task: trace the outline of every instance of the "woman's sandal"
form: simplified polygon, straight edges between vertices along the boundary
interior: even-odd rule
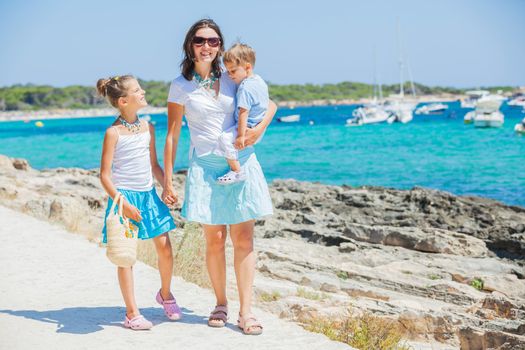
[[[224,327],[227,321],[228,315],[228,310],[227,305],[216,305],[214,309],[211,313],[208,320],[208,326],[216,328]]]
[[[262,334],[263,327],[253,314],[250,313],[244,316],[239,315],[237,323],[238,323],[238,327],[242,330],[245,335],[258,335]]]
[[[153,324],[142,316],[142,315],[137,316],[131,319],[129,319],[126,314],[124,325],[125,328],[129,328],[133,330],[148,330],[152,328]]]

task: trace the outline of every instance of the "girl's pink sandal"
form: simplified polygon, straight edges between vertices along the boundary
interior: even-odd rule
[[[153,324],[141,315],[135,317],[130,320],[126,315],[124,323],[124,328],[129,328],[133,330],[148,330],[152,328]]]
[[[239,315],[237,323],[238,323],[238,327],[242,330],[245,335],[258,335],[262,334],[263,327],[253,314],[252,315],[251,313],[244,316]]]
[[[161,295],[159,289],[159,291],[156,296],[156,301],[163,306],[166,316],[171,320],[177,320],[181,319],[182,315],[182,313],[179,307],[176,302],[175,298],[168,300],[164,300]]]

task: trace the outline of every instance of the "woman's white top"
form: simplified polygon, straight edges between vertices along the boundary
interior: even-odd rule
[[[181,75],[172,81],[169,92],[168,102],[175,103],[182,105],[185,109],[184,113],[188,124],[191,140],[190,157],[193,149],[199,157],[212,153],[217,146],[219,137],[223,131],[232,127],[235,123],[234,117],[235,105],[235,99],[237,87],[235,83],[229,78],[227,74],[223,73],[219,79],[220,85],[219,95],[216,98],[214,92],[198,85],[194,80],[188,81]]]
[[[118,134],[118,139],[115,148],[112,169],[112,179],[113,183],[117,189],[131,190],[136,191],[148,191],[152,189],[153,185],[153,179],[150,158],[150,133],[148,127],[147,131],[134,134],[124,135]],[[116,126],[115,129],[118,133]]]

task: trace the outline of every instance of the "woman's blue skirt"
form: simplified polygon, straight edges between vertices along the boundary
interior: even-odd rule
[[[190,221],[212,225],[221,225],[236,224],[268,216],[273,214],[272,204],[267,183],[255,153],[253,147],[248,147],[239,152],[239,160],[246,174],[246,181],[227,185],[221,185],[217,183],[217,178],[223,175],[230,170],[226,158],[211,154],[199,157],[193,152],[188,171],[185,186],[185,197],[181,213],[183,217]]]
[[[153,188],[149,191],[137,191],[118,189],[118,190],[130,204],[136,207],[141,213],[142,220],[138,223],[130,219],[133,224],[139,227],[138,236],[139,239],[148,239],[156,237],[166,232],[173,230],[176,226],[168,208],[157,195],[155,188]],[[112,198],[109,198],[105,216],[107,218],[113,202]],[[106,218],[102,232],[103,238],[103,243],[107,243],[106,228]],[[117,206],[114,210],[117,211]]]

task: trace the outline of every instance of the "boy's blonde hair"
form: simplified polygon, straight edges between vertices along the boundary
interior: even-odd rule
[[[250,46],[240,43],[236,43],[229,49],[224,53],[223,60],[224,63],[229,63],[237,65],[249,63],[253,66],[255,65],[256,57],[255,49],[254,51]]]

